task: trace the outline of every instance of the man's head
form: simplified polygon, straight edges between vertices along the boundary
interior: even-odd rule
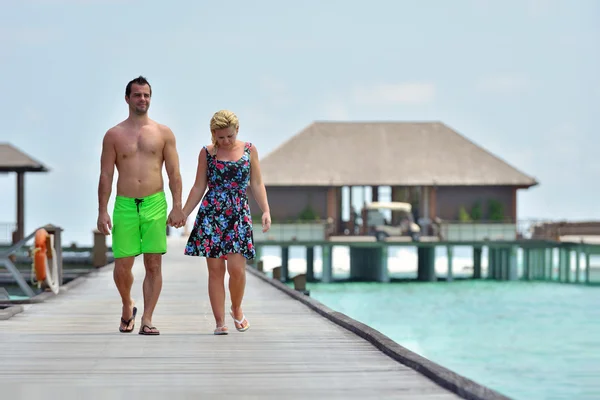
[[[151,86],[145,77],[140,76],[127,83],[125,94],[125,99],[129,106],[130,110],[138,115],[142,115],[147,113],[150,105],[152,91]]]
[[[232,112],[228,110],[220,110],[213,115],[210,122],[210,128],[212,135],[212,142],[215,147],[228,148],[235,144],[237,135],[239,128],[239,122],[237,116]]]

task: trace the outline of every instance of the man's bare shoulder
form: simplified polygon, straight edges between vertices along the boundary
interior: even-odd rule
[[[164,124],[158,123],[154,121],[153,122],[159,131],[165,135],[169,136],[174,135],[171,129],[171,128]]]
[[[108,141],[112,141],[117,140],[117,138],[121,135],[125,128],[124,127],[121,122],[118,124],[112,127],[107,130],[104,136],[104,140]]]

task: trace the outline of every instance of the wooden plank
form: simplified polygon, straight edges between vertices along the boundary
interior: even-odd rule
[[[25,311],[0,324],[0,389],[7,398],[22,398],[51,393],[57,398],[74,395],[76,390],[91,389],[97,398],[164,398],[168,396],[214,395],[220,398],[280,398],[287,397],[447,399],[459,398],[412,369],[397,362],[351,332],[324,318],[303,304],[248,273],[244,310],[251,324],[250,331],[243,333],[236,332],[230,317],[227,322],[231,332],[228,336],[213,336],[214,323],[206,289],[207,275],[204,259],[183,256],[183,240],[172,237],[163,264],[163,290],[152,322],[161,330],[161,336],[149,337],[137,335],[143,303],[141,292],[143,265],[139,256],[134,267],[135,280],[133,294],[139,310],[134,334],[119,334],[120,301],[113,282],[111,265],[92,274],[81,284],[43,303],[25,305]]]

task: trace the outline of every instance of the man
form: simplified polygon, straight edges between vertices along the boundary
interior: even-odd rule
[[[133,332],[137,310],[131,297],[131,289],[133,282],[132,267],[136,256],[142,254],[145,267],[145,278],[143,284],[144,307],[139,334],[156,335],[161,333],[152,325],[152,317],[162,286],[161,264],[163,255],[167,249],[166,230],[168,225],[178,228],[184,225],[185,217],[182,211],[181,196],[182,186],[174,134],[168,127],[157,123],[147,116],[152,92],[149,82],[142,75],[126,84],[125,100],[129,106],[129,117],[106,132],[103,141],[101,159],[101,169],[98,191],[99,211],[97,229],[106,235],[113,234],[112,248],[115,259],[114,279],[123,303],[120,332]],[[106,208],[111,193],[115,165],[118,172],[117,188],[113,216],[114,226]],[[167,205],[164,191],[162,171],[164,163],[169,179],[169,185],[173,200],[172,210],[167,219]]]

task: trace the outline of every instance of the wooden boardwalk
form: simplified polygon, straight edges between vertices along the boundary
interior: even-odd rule
[[[80,284],[43,303],[25,305],[25,311],[5,321],[0,321],[0,392],[5,400],[35,398],[68,399],[81,397],[80,389],[86,398],[119,399],[234,398],[280,399],[284,397],[314,399],[351,398],[450,399],[458,397],[417,372],[388,357],[370,343],[323,317],[308,307],[255,276],[248,274],[244,310],[251,324],[250,330],[244,333],[236,332],[230,317],[227,322],[231,333],[226,336],[213,336],[214,323],[207,294],[207,273],[203,259],[184,256],[182,239],[170,239],[169,250],[163,265],[163,290],[152,322],[162,331],[159,337],[137,335],[143,303],[141,292],[143,265],[139,256],[134,267],[135,280],[133,293],[139,310],[134,334],[119,334],[120,300],[112,279],[112,265],[91,274]]]

